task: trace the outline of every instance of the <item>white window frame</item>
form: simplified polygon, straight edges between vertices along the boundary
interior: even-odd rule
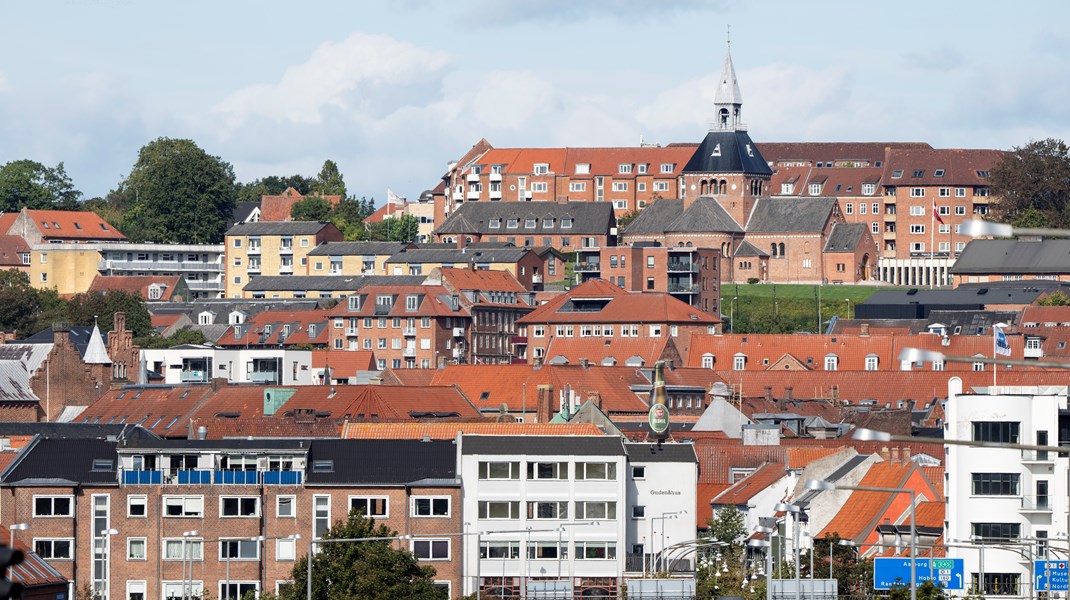
[[[347,499],[347,512],[351,512],[354,508],[354,501],[366,501],[370,511],[373,507],[371,501],[378,500],[383,500],[383,509],[382,513],[375,513],[365,512],[365,516],[380,519],[390,518],[390,500],[389,496],[383,495],[350,495]]]
[[[219,496],[219,518],[256,518],[260,516],[261,510],[261,501],[260,496],[236,495]],[[225,514],[224,510],[224,505],[227,500],[237,500],[238,506],[238,514]],[[241,514],[241,506],[245,500],[253,500],[255,503],[253,514]]]
[[[73,561],[75,557],[74,538],[64,537],[34,537],[32,541],[34,551],[42,558],[48,561]],[[69,555],[65,556],[55,556],[55,542],[66,542],[67,544]],[[50,544],[51,552],[46,553],[38,552],[38,544]]]
[[[410,516],[417,518],[449,518],[452,513],[452,499],[448,496],[413,496],[411,499],[410,512]],[[417,507],[417,501],[428,501],[428,514],[420,514]],[[445,514],[435,514],[435,508],[436,502],[445,501],[446,505],[446,509]]]
[[[612,187],[612,192],[628,192],[628,186],[627,182],[613,182]]]
[[[147,561],[147,537],[128,537],[126,546],[127,547],[126,556],[127,561]],[[132,544],[140,541],[142,545],[142,556],[139,558],[132,556]]]
[[[148,503],[146,495],[131,495],[127,497],[127,518],[147,518],[148,509],[147,508]],[[131,508],[139,503],[142,508],[142,514],[138,515],[133,514]]]
[[[160,546],[161,560],[166,561],[181,561],[185,560],[194,561],[203,561],[203,554],[204,542],[203,538],[197,537],[181,537],[175,538],[162,538]],[[172,558],[168,557],[167,549],[170,544],[177,544],[180,549],[180,556]],[[187,552],[185,548],[186,545],[191,549]]]
[[[921,187],[912,187],[910,190],[910,197],[915,198],[920,198],[925,197],[925,188]]]
[[[570,192],[586,192],[586,182],[580,182],[570,182],[569,187]]]
[[[452,556],[452,546],[450,538],[436,537],[432,538],[416,538],[411,540],[410,545],[410,551],[422,562],[450,561]],[[437,556],[434,551],[436,544],[439,544],[444,541],[446,545],[446,551],[445,556]],[[426,544],[427,557],[421,556],[417,548],[418,544],[422,546]]]
[[[281,495],[276,497],[276,518],[296,518],[296,509],[297,497],[294,495]],[[290,515],[285,515],[281,513],[281,499],[290,499]]]
[[[532,192],[544,193],[548,191],[548,184],[545,182],[532,182],[531,187]]]
[[[228,561],[235,562],[259,561],[261,554],[261,541],[247,537],[226,537],[218,540],[218,558],[221,564],[227,561],[224,551],[224,545],[228,545],[232,543],[237,543],[237,552],[238,556],[231,556]],[[241,548],[250,546],[255,549],[255,557],[245,557],[241,556]]]
[[[74,517],[76,512],[74,496],[61,494],[49,494],[45,495],[33,495],[33,518],[70,518]],[[55,501],[59,499],[67,499],[69,512],[65,514],[55,514]],[[50,501],[51,511],[49,514],[38,513],[38,501],[46,499]]]
[[[669,191],[669,182],[663,181],[655,181],[653,185],[653,190],[657,192],[665,192]]]

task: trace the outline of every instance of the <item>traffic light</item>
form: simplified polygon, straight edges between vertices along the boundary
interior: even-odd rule
[[[9,568],[22,562],[24,558],[23,553],[19,550],[7,547],[0,542],[0,567],[3,571],[3,579],[0,579],[0,599],[18,598],[22,598],[22,585],[21,585],[10,580]]]

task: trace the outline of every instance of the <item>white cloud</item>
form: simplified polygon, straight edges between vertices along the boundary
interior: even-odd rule
[[[215,112],[227,115],[228,126],[232,130],[252,117],[263,117],[273,121],[307,124],[321,124],[331,110],[358,115],[382,116],[393,111],[397,105],[420,99],[409,96],[412,92],[422,88],[428,80],[436,81],[450,61],[445,53],[421,47],[386,36],[355,33],[340,42],[327,42],[319,46],[305,63],[287,69],[278,82],[253,85],[233,92],[216,105]]]

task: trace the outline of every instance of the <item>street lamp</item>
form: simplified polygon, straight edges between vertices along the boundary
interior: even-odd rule
[[[296,540],[302,539],[302,535],[298,533],[284,536],[268,536],[262,535],[249,538],[249,541],[256,542],[258,546],[258,554],[260,557],[260,562],[261,568],[264,563],[265,548],[260,544],[268,540],[294,540],[294,552],[296,556]],[[225,597],[230,598],[230,562],[231,558],[229,550],[225,555],[226,559],[226,590]],[[263,577],[263,571],[261,571],[261,590],[267,584]]]
[[[660,517],[651,517],[649,529],[650,557],[650,570],[652,573],[656,571],[658,564],[657,560],[660,553],[664,548],[664,536],[665,520],[678,518],[682,514],[687,514],[687,510],[680,510],[682,511],[663,512]],[[658,554],[655,554],[653,549],[654,523],[655,520],[662,520],[662,527],[661,536],[662,538],[661,549]],[[644,577],[647,575],[644,570]]]
[[[753,548],[765,548],[766,564],[765,572],[766,580],[766,596],[767,600],[772,600],[772,587],[771,583],[773,571],[772,558],[772,546],[771,541],[754,539],[747,541],[747,546]],[[769,533],[773,533],[773,529],[768,527],[760,526],[755,528],[755,532]]]
[[[200,532],[196,530],[182,532],[183,542],[182,548],[183,554],[183,599],[192,598],[193,568],[193,561],[190,549],[190,543],[189,538],[199,536]],[[188,587],[186,576],[186,565],[187,559],[189,563],[188,574]],[[202,543],[202,559],[203,557],[203,541]]]
[[[23,531],[28,530],[32,527],[30,523],[17,523],[9,526],[10,531],[10,535],[9,546],[13,548],[15,540],[15,531]]]
[[[104,562],[107,567],[103,575],[107,586],[103,591],[105,597],[110,599],[110,561],[111,557],[110,548],[110,537],[119,533],[118,529],[111,528],[100,531],[100,535],[103,539],[103,545],[102,550]],[[28,529],[29,525],[25,527]]]
[[[915,515],[916,491],[912,489],[906,489],[883,487],[871,487],[840,485],[832,482],[810,479],[805,482],[805,489],[819,491],[840,490],[889,493],[899,494],[905,493],[910,495],[910,505],[909,509],[910,519],[911,567],[910,578],[911,600],[916,600],[917,596],[916,565],[917,550],[916,541],[916,520]]]
[[[851,299],[849,298],[845,298],[845,300],[847,304],[847,319],[850,320],[851,318]]]
[[[795,588],[795,594],[796,600],[800,600],[801,594],[799,539],[801,520],[805,515],[801,507],[795,504],[791,504],[780,502],[773,507],[778,511],[792,514],[793,530],[792,542],[794,554]]]

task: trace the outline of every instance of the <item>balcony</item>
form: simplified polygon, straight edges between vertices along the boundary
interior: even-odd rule
[[[416,347],[404,347],[402,353],[403,357],[410,358],[414,358],[416,355]]]
[[[543,283],[543,279],[542,275],[533,274],[532,277],[532,283],[536,284],[540,284]]]
[[[258,263],[250,263],[247,267],[247,272],[251,274],[259,274],[261,271],[261,265],[258,261]]]
[[[460,202],[464,200],[464,196],[463,193],[459,192],[454,192],[452,195],[452,200],[455,201]]]
[[[469,190],[466,195],[466,199],[471,200],[478,200],[481,192],[477,191],[475,191]]]
[[[699,264],[689,261],[668,261],[668,272],[694,272],[698,271]]]
[[[287,265],[280,265],[279,270],[279,275],[292,275],[294,271],[293,268],[293,264]]]
[[[521,195],[524,199],[529,200],[533,199],[532,198],[532,191],[530,190],[521,190]]]
[[[499,200],[502,198],[502,194],[501,190],[491,190],[487,193],[489,193],[489,198],[493,200]]]
[[[293,251],[292,243],[289,245],[281,245],[278,252],[282,255],[292,255]]]
[[[1021,462],[1024,464],[1051,464],[1055,462],[1056,454],[1048,451],[1022,450],[1021,455]]]
[[[465,333],[464,332],[464,328],[462,327],[454,327],[452,333],[454,338],[455,337],[464,337]]]
[[[488,175],[490,181],[494,182],[495,181],[499,182],[502,181],[502,174],[500,173],[495,173],[493,172]]]
[[[210,376],[207,370],[182,370],[180,376],[180,381],[183,383],[206,383],[210,380]]]
[[[405,327],[403,330],[403,337],[416,337],[416,327]]]
[[[254,245],[249,245],[247,249],[247,254],[252,255],[257,255],[261,254],[261,245],[252,246]]]
[[[600,272],[600,263],[596,262],[582,262],[576,264],[574,268],[574,272],[580,273],[587,272]]]
[[[138,261],[116,260],[103,260],[98,262],[98,270],[103,272],[116,271],[163,272],[220,272],[224,271],[224,264],[217,262],[169,261]]]
[[[884,222],[893,222],[896,220],[896,216],[898,216],[894,213],[884,213],[883,218]]]
[[[699,285],[685,284],[670,284],[667,291],[671,294],[694,294],[699,292]]]
[[[1028,341],[1024,349],[1024,357],[1028,359],[1032,358],[1037,359],[1042,358],[1044,355],[1042,348],[1038,345],[1031,347]]]
[[[249,374],[249,381],[254,383],[271,384],[278,384],[282,382],[279,373],[276,371],[255,371],[250,373]]]
[[[1048,513],[1052,512],[1052,506],[1050,496],[1023,496],[1021,499],[1021,506],[1018,512],[1029,513]]]
[[[515,335],[510,337],[510,342],[515,345],[527,344],[528,340],[527,336]]]
[[[299,485],[303,483],[303,471],[257,471],[182,469],[165,474],[163,470],[125,470],[121,472],[120,480],[123,485],[210,485],[214,484],[227,485]]]
[[[359,328],[355,327],[347,327],[345,330],[345,335],[348,337],[357,337],[359,334]]]

